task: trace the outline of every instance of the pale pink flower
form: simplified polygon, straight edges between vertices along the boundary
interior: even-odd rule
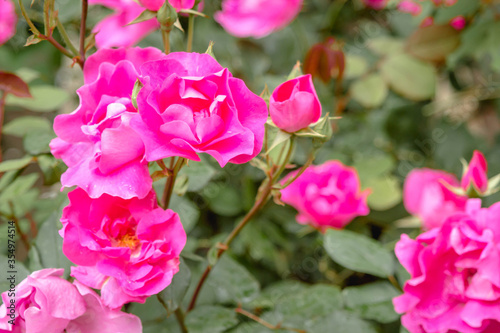
[[[445,184],[451,187],[459,187],[459,183],[455,176],[444,171],[428,169],[414,169],[408,175],[405,181],[403,199],[405,207],[409,213],[414,215],[420,218],[423,224],[423,228],[427,230],[432,228],[439,227],[446,217],[458,211],[463,211],[467,200],[467,197],[453,193]]]
[[[0,46],[6,42],[13,37],[16,31],[17,17],[14,4],[11,0],[0,0]]]
[[[462,16],[457,16],[450,21],[450,25],[456,30],[463,30],[465,27],[467,23],[465,18]]]
[[[117,308],[128,302],[144,302],[147,297],[158,293],[170,284],[173,276],[179,269],[179,255],[186,242],[186,235],[179,218],[175,211],[158,208],[155,193],[151,192],[144,200],[135,198],[128,200],[104,194],[96,199],[90,198],[84,190],[78,188],[68,194],[70,204],[64,209],[61,220],[63,227],[60,233],[63,238],[63,253],[79,267],[72,267],[71,275],[89,287],[101,290],[101,298],[106,306]]]
[[[362,191],[356,169],[344,165],[338,161],[329,161],[319,166],[311,166],[288,186],[281,190],[281,200],[285,203],[290,205],[298,211],[297,222],[301,224],[309,224],[323,232],[328,228],[343,228],[356,217],[368,215],[369,211],[366,201],[369,191]],[[281,183],[283,184],[288,180],[296,175],[296,170],[288,175]]]
[[[224,0],[222,3],[222,11],[215,13],[214,18],[230,34],[240,38],[249,37],[261,38],[285,27],[297,16],[302,7],[303,0]]]
[[[141,136],[145,144],[147,161],[153,161],[174,156],[178,156],[199,161],[198,153],[206,153],[212,156],[223,166],[227,163],[246,163],[258,154],[262,147],[264,132],[268,114],[265,101],[247,88],[242,80],[233,78],[229,71],[221,66],[208,54],[178,52],[169,54],[166,59],[145,64],[142,69],[144,87],[140,91],[137,102],[140,114],[131,121],[132,126]]]
[[[127,25],[137,17],[146,9],[133,0],[89,0],[90,5],[99,4],[114,10],[115,13],[105,18],[97,24],[92,31],[97,34],[95,37],[97,48],[122,47],[132,46],[136,44],[147,35],[159,28],[159,24],[156,18],[130,25]]]
[[[75,280],[73,284],[62,278],[64,270],[51,268],[33,272],[16,286],[11,288],[15,293],[15,299],[9,295],[12,291],[8,290],[2,294],[3,303],[0,307],[0,332],[29,333],[45,333],[49,332],[58,333],[74,333],[116,332],[125,333],[139,333],[143,331],[140,319],[134,315],[111,309],[102,305],[100,298],[96,293]]]
[[[130,126],[130,120],[137,112],[131,101],[132,90],[139,75],[139,68],[145,61],[160,59],[164,56],[161,51],[151,48],[143,49],[136,48],[127,50],[101,50],[89,57],[84,73],[86,84],[77,90],[80,100],[80,106],[71,114],[60,115],[55,118],[54,129],[58,137],[50,143],[52,153],[56,158],[60,158],[68,165],[68,169],[61,177],[62,187],[80,186],[92,197],[98,197],[104,193],[125,198],[144,197],[151,190],[152,182],[144,155],[144,145],[140,136]]]
[[[445,219],[439,228],[432,229],[412,240],[404,233],[395,248],[396,256],[412,277],[404,284],[404,294],[393,299],[396,312],[403,313],[402,324],[412,333],[442,333],[451,332],[474,333],[495,333],[500,331],[500,257],[500,202],[481,210],[481,200],[472,199],[467,202],[466,212],[458,212]]]
[[[269,109],[272,121],[278,127],[284,131],[292,133],[305,128],[311,124],[319,120],[322,110],[319,100],[314,87],[311,75],[307,74],[298,77],[285,82],[276,88],[270,98]]]
[[[488,182],[487,171],[488,169],[487,162],[483,154],[479,151],[475,150],[472,158],[462,178],[461,183],[462,188],[467,192],[471,187],[480,193],[484,193],[488,188]]]
[[[398,10],[402,12],[408,13],[414,16],[415,16],[419,15],[422,9],[421,5],[420,4],[410,0],[402,0],[398,5]]]

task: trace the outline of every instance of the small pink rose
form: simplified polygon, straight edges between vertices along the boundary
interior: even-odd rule
[[[422,9],[421,5],[420,4],[410,0],[402,0],[398,5],[398,10],[402,12],[412,14],[410,15],[416,16],[420,14]]]
[[[487,169],[487,162],[483,154],[479,151],[475,150],[472,158],[462,178],[461,185],[464,190],[468,191],[470,187],[474,187],[478,192],[483,193],[487,190],[488,186]]]
[[[324,233],[327,228],[343,228],[356,217],[368,215],[369,211],[366,201],[369,191],[362,191],[356,169],[344,165],[338,161],[329,161],[319,166],[311,166],[288,186],[281,190],[281,200],[298,210],[297,222],[301,224],[308,224]],[[282,184],[296,175],[296,170],[283,179]]]
[[[17,17],[14,4],[11,0],[0,0],[0,46],[6,42],[13,37],[16,31]]]
[[[462,16],[457,16],[450,21],[450,25],[456,30],[463,30],[465,27],[467,23],[465,18]]]
[[[269,106],[271,118],[275,125],[284,131],[292,133],[307,127],[311,124],[319,120],[321,113],[321,106],[313,84],[311,75],[307,74],[298,77],[291,80],[287,81],[276,88],[271,96]]]
[[[303,0],[224,0],[222,3],[222,11],[215,13],[214,18],[230,34],[240,38],[247,37],[261,38],[285,27],[297,16],[302,7]]]
[[[406,208],[409,213],[419,217],[422,221],[424,229],[428,230],[440,226],[448,216],[458,211],[459,212],[464,210],[467,199],[467,197],[458,195],[454,193],[444,185],[455,187],[459,187],[459,183],[454,175],[442,171],[423,168],[425,169],[415,169],[410,172],[405,180],[403,200]]]

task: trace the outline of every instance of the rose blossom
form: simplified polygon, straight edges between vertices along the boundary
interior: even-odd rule
[[[68,169],[61,177],[62,187],[78,186],[86,190],[91,197],[97,197],[105,193],[126,198],[143,197],[149,193],[152,183],[147,164],[144,160],[144,145],[139,135],[129,126],[130,120],[136,113],[131,101],[132,90],[139,75],[139,66],[146,61],[159,59],[164,56],[159,50],[152,48],[134,48],[127,50],[100,50],[88,58],[84,73],[85,83],[77,92],[80,98],[80,105],[73,113],[56,116],[54,123],[54,130],[58,137],[52,141],[50,145],[52,154],[57,158],[61,158],[68,165]]]
[[[397,5],[398,10],[402,12],[412,14],[410,15],[416,16],[420,14],[422,10],[422,8],[421,4],[415,2],[410,0],[403,0]]]
[[[114,10],[115,13],[106,17],[98,23],[97,23],[92,32],[96,33],[95,39],[97,48],[124,47],[133,46],[150,33],[159,28],[159,22],[154,18],[142,22],[129,25],[128,24],[138,17],[144,11],[143,7],[133,0],[89,0],[89,4],[94,5],[99,4]]]
[[[298,14],[302,7],[303,0],[224,0],[222,3],[222,11],[215,13],[214,18],[229,33],[237,37],[250,37],[261,38],[266,36],[277,30],[280,30],[290,23]]]
[[[116,310],[112,310],[102,305],[99,296],[93,291],[76,281],[72,284],[61,277],[64,273],[63,269],[51,269],[36,270],[15,287],[16,299],[9,297],[9,291],[2,293],[3,303],[0,307],[0,332],[55,333],[85,333],[106,332],[137,333],[142,332],[142,326],[139,317]]]
[[[17,17],[14,4],[11,0],[0,0],[0,45],[4,44],[7,41],[14,36],[16,29]]]
[[[458,212],[445,219],[441,226],[420,235],[414,240],[403,234],[395,249],[396,255],[403,266],[407,269],[411,276],[404,286],[404,294],[393,299],[396,312],[403,313],[402,323],[411,333],[440,333],[451,332],[474,333],[495,333],[500,332],[500,202],[481,210],[481,201],[477,199],[469,199],[465,212]]]
[[[206,153],[212,156],[223,166],[227,163],[246,163],[261,151],[267,115],[267,108],[264,100],[250,91],[240,79],[233,78],[230,72],[221,66],[208,54],[178,52],[169,54],[166,59],[147,63],[142,66],[143,82],[144,86],[139,93],[137,101],[140,114],[132,120],[131,125],[141,136],[144,141],[147,161],[153,161],[174,156],[178,156],[199,161],[198,153]]]
[[[440,226],[446,217],[458,211],[463,211],[466,203],[467,197],[456,194],[446,187],[445,184],[454,187],[458,187],[459,183],[454,175],[442,171],[423,168],[425,169],[414,169],[408,175],[405,181],[403,199],[405,207],[409,213],[419,217],[422,221],[424,229],[428,230]]]
[[[328,228],[343,228],[357,216],[363,216],[369,214],[369,209],[366,202],[369,191],[361,191],[360,184],[356,170],[353,168],[345,166],[338,161],[329,161],[321,165],[308,167],[306,171],[285,188],[281,190],[281,200],[297,209],[298,213],[297,218],[297,222],[301,224],[309,224],[323,232]],[[282,182],[283,183],[296,175],[297,171],[288,174]]]
[[[473,156],[462,178],[461,183],[461,187],[467,192],[471,186],[479,192],[484,193],[488,188],[488,184],[487,171],[488,169],[487,162],[484,156],[481,152],[476,150],[473,154]]]
[[[179,269],[179,255],[186,242],[186,236],[178,215],[171,210],[164,210],[157,207],[156,197],[153,191],[143,199],[132,198],[128,200],[104,194],[96,199],[90,198],[84,190],[78,188],[68,194],[70,204],[64,209],[61,221],[64,227],[60,232],[63,239],[63,253],[79,267],[72,267],[71,275],[87,286],[101,290],[101,296],[104,304],[112,308],[117,308],[128,302],[144,302],[146,298],[161,291],[170,284],[173,276]]]
[[[271,118],[275,125],[286,132],[294,132],[307,127],[311,124],[319,120],[322,111],[320,103],[313,84],[311,74],[306,74],[285,82],[276,88],[270,98],[269,107]]]
[[[467,23],[465,18],[462,16],[457,16],[450,21],[450,25],[456,30],[460,31],[460,30],[464,29]]]

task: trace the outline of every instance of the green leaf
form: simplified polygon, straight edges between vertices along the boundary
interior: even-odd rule
[[[207,163],[202,161],[202,162],[189,161],[188,165],[181,169],[178,175],[187,175],[189,180],[188,185],[188,191],[193,192],[197,192],[203,189],[210,181],[215,175],[217,171]]]
[[[408,55],[402,54],[395,54],[383,61],[380,69],[382,76],[394,91],[409,99],[416,101],[420,101],[429,99],[434,96],[435,92],[437,79],[435,70],[433,66],[416,59]]]
[[[259,282],[250,273],[246,268],[227,255],[224,255],[217,263],[214,267],[204,286],[200,295],[200,299],[206,298],[212,294],[219,303],[231,303],[235,304],[242,303],[247,303],[256,297],[260,289]]]
[[[6,134],[18,137],[22,137],[31,132],[38,131],[43,131],[47,132],[51,130],[51,123],[45,118],[29,116],[20,117],[13,120],[6,124],[3,129],[3,134]]]
[[[384,102],[386,98],[388,93],[388,89],[386,84],[381,75],[377,73],[375,73],[359,79],[352,84],[350,90],[352,97],[364,107],[367,108],[376,108],[381,106]]]
[[[181,197],[177,195],[172,195],[169,206],[173,210],[178,213],[182,224],[187,234],[192,230],[198,221],[200,216],[200,212],[197,206],[191,201],[185,197]]]
[[[379,38],[374,39],[370,39],[368,43],[368,48],[380,55],[389,55],[402,52],[404,48],[404,45],[402,40],[397,39],[384,36]]]
[[[29,153],[33,155],[38,155],[44,153],[49,153],[50,149],[49,144],[55,136],[52,131],[45,131],[36,131],[30,132],[25,136],[23,141],[24,149]]]
[[[185,323],[189,333],[220,333],[236,325],[238,322],[236,311],[219,306],[197,306],[195,309],[188,313],[185,319]]]
[[[7,160],[0,163],[0,173],[9,171],[13,170],[17,170],[21,169],[25,167],[33,161],[33,157],[31,156],[26,156],[24,157],[19,159],[11,160]]]
[[[62,226],[62,225],[58,218],[56,213],[53,213],[41,226],[37,237],[36,238],[34,245],[37,249],[40,255],[41,263],[44,268],[65,268],[65,278],[69,277],[71,263],[62,252],[63,239],[59,234],[59,230]]]
[[[384,154],[378,154],[380,155],[368,156],[363,156],[360,158],[355,160],[353,166],[357,171],[361,182],[364,188],[365,187],[363,183],[373,178],[377,178],[388,173],[394,168],[395,164],[393,159],[391,156]]]
[[[235,188],[227,185],[223,185],[218,183],[214,183],[212,188],[206,187],[204,193],[209,202],[209,206],[212,211],[219,215],[226,216],[235,216],[239,214],[243,209],[240,195],[239,191]]]
[[[353,313],[343,310],[337,310],[327,316],[322,317],[309,324],[307,330],[308,333],[319,333],[332,332],[333,327],[335,333],[378,333],[374,325],[360,318]]]
[[[447,56],[455,50],[460,45],[460,33],[448,24],[441,25],[433,25],[426,27],[421,27],[415,31],[407,41],[406,48],[407,52],[419,59],[426,61],[431,61],[440,62],[445,60]]]
[[[290,280],[282,280],[265,288],[249,305],[253,308],[268,308],[272,309],[283,299],[290,295],[296,294],[308,289],[308,285],[304,283],[298,281]]]
[[[339,264],[354,271],[366,273],[380,277],[386,277],[394,274],[394,260],[393,255],[378,242],[363,235],[346,230],[339,230],[331,229],[326,232],[324,240],[324,246],[327,252],[332,259]]]
[[[366,284],[365,285],[345,288],[342,292],[347,308],[354,311],[363,318],[373,320],[382,323],[389,323],[398,319],[399,315],[394,310],[392,299],[400,294],[390,283],[383,281]]]
[[[65,164],[61,160],[57,159],[50,155],[40,155],[37,157],[37,161],[41,170],[42,170],[44,178],[44,185],[51,185],[59,182],[60,178],[62,174],[66,169]]]
[[[168,307],[169,313],[173,313],[177,309],[179,308],[191,282],[191,273],[189,268],[182,257],[180,260],[179,272],[174,275],[171,284],[165,289],[159,293],[159,295]]]
[[[7,105],[19,106],[28,109],[32,111],[45,112],[50,112],[60,108],[69,98],[69,94],[63,89],[51,86],[35,86],[31,88],[31,93],[34,98],[19,98],[12,95],[7,96],[6,101]]]
[[[401,191],[401,187],[399,181],[395,176],[387,175],[382,177],[376,178],[372,178],[366,181],[362,187],[371,189],[371,193],[368,197],[367,202],[370,207],[377,210],[386,210],[393,207],[398,204],[401,200],[402,196]]]
[[[17,178],[3,190],[0,194],[0,205],[5,205],[10,201],[14,201],[18,198],[26,194],[32,187],[38,179],[39,175],[35,173],[32,173],[27,175],[23,176]]]
[[[277,302],[274,312],[275,318],[280,318],[284,326],[296,327],[305,329],[305,322],[329,315],[332,312],[342,308],[343,302],[340,289],[337,286],[318,284],[301,291],[290,294],[286,297],[284,297]]]
[[[146,21],[156,17],[157,13],[146,9],[137,17],[134,20],[127,24],[128,25],[130,25]]]
[[[359,55],[353,54],[346,54],[346,60],[345,71],[344,75],[345,79],[351,79],[359,77],[366,73],[369,67],[367,60],[363,57]]]

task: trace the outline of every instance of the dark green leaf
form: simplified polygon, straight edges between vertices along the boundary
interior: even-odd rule
[[[188,329],[189,333],[220,333],[236,325],[238,322],[235,310],[225,308],[220,306],[199,306],[187,314],[185,322],[186,326]]]
[[[186,264],[182,258],[180,260],[179,272],[175,274],[170,285],[159,294],[159,295],[165,303],[169,310],[171,314],[180,306],[185,295],[187,291],[191,281],[191,273],[189,268]]]

